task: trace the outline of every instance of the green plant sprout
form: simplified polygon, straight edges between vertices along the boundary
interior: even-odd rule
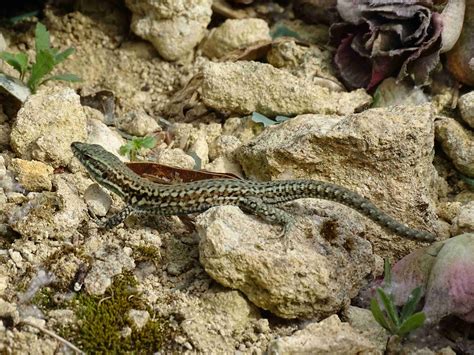
[[[155,146],[157,142],[155,137],[151,136],[144,137],[136,137],[129,141],[124,145],[120,146],[119,153],[123,156],[128,156],[131,161],[136,161],[138,152],[142,149],[146,148],[151,149]]]
[[[422,312],[418,312],[414,313],[421,298],[422,294],[421,286],[413,289],[409,296],[406,304],[402,307],[401,311],[398,310],[394,302],[393,296],[390,292],[386,292],[384,288],[378,287],[376,290],[378,297],[382,303],[383,307],[383,311],[376,296],[371,301],[371,312],[377,322],[392,334],[402,337],[406,336],[408,333],[422,326],[426,318],[425,314]],[[383,284],[385,288],[390,289],[392,281],[391,276],[391,267],[389,262],[385,259],[384,266],[384,280]]]
[[[51,47],[49,33],[44,25],[38,22],[35,29],[35,62],[30,64],[27,54],[22,52],[18,53],[0,52],[0,58],[19,72],[21,82],[22,80],[33,94],[39,86],[51,80],[57,80],[73,82],[82,81],[79,77],[73,74],[67,73],[54,75],[47,77],[57,65],[63,61],[74,52],[74,48],[70,47],[60,53],[58,49]],[[25,83],[25,78],[28,73],[28,79]]]

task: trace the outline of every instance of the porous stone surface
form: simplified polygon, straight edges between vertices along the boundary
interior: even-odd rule
[[[131,111],[122,116],[117,119],[117,127],[122,130],[134,136],[145,136],[154,132],[161,130],[158,124],[155,119],[143,111]]]
[[[337,315],[334,315],[318,323],[311,323],[301,330],[296,332],[291,336],[279,338],[270,344],[268,349],[268,353],[287,354],[367,354],[376,353],[376,347],[369,339],[359,334],[347,323],[341,322]]]
[[[474,133],[466,129],[459,123],[455,120],[451,118],[441,118],[436,121],[436,139],[440,142],[444,152],[448,155],[455,167],[462,173],[470,177],[474,177]]]
[[[458,235],[469,232],[474,234],[474,201],[471,201],[462,205],[459,209],[458,213],[454,219],[453,224],[451,230],[453,235]]]
[[[125,140],[115,131],[110,128],[100,120],[96,119],[90,119],[90,117],[87,121],[88,136],[87,137],[87,143],[93,144],[97,144],[101,145],[105,149],[114,154],[123,161],[127,160],[127,157],[122,156],[118,153],[121,146],[125,144]]]
[[[156,162],[161,164],[187,169],[192,169],[196,163],[194,159],[190,155],[186,154],[183,150],[178,148],[172,149],[164,149],[159,151],[156,157]]]
[[[84,141],[87,135],[86,128],[86,116],[80,102],[80,97],[71,89],[46,88],[29,97],[18,113],[11,132],[11,145],[20,158],[27,160],[34,159],[49,164],[54,167],[67,166],[70,162],[73,156],[70,145],[73,141]]]
[[[460,114],[463,119],[470,127],[474,128],[474,91],[472,91],[466,94],[465,94],[460,97],[458,102]]]
[[[164,59],[172,61],[176,60],[190,53],[193,49],[203,38],[205,34],[206,28],[210,21],[212,12],[211,8],[212,0],[165,0],[161,1],[149,0],[126,0],[126,5],[133,12],[131,27],[134,33],[146,40],[150,41]]]
[[[434,230],[437,222],[433,200],[436,195],[435,182],[436,172],[432,164],[433,154],[433,118],[429,106],[373,109],[343,117],[323,115],[301,115],[276,126],[269,127],[260,135],[237,150],[236,156],[248,177],[260,180],[296,179],[310,179],[328,181],[348,188],[370,199],[382,210],[414,228]],[[377,251],[390,249],[395,255],[402,256],[415,246],[414,242],[393,236],[394,244],[387,248],[385,236],[382,240],[379,235],[375,238],[369,236]]]
[[[77,194],[76,186],[84,183],[84,179],[80,175],[64,174],[54,176],[53,181],[54,192],[32,193],[28,194],[26,201],[22,204],[8,210],[8,222],[11,228],[19,233],[24,237],[29,237],[36,241],[49,238],[58,239],[67,238],[74,234],[79,225],[86,216],[86,205],[83,200]]]
[[[257,112],[267,116],[274,116],[278,115],[291,116],[307,113],[340,114],[347,114],[368,106],[371,102],[371,97],[362,88],[351,92],[331,92],[328,88],[317,85],[308,80],[296,76],[284,70],[276,68],[268,64],[246,61],[241,62],[209,63],[203,68],[203,78],[201,98],[205,105],[215,110],[244,115]]]
[[[298,218],[297,225],[285,238],[280,237],[281,227],[271,225],[253,216],[245,215],[239,208],[232,206],[224,206],[211,209],[199,216],[197,220],[197,228],[201,238],[199,247],[201,263],[209,275],[221,285],[242,291],[252,303],[283,318],[314,318],[321,319],[337,312],[355,296],[365,279],[373,271],[374,261],[370,243],[359,236],[364,230],[362,218],[356,216],[355,212],[347,212],[308,200],[307,204],[292,208],[293,215],[306,217]],[[327,218],[319,217],[323,210]]]
[[[112,203],[112,200],[109,194],[102,189],[98,184],[94,183],[89,186],[84,193],[84,199],[88,206],[91,211],[97,216],[105,216],[110,208]]]
[[[10,167],[11,167],[14,172],[16,172],[18,181],[22,187],[29,191],[36,191],[51,190],[52,186],[52,182],[53,174],[54,169],[50,166],[41,162],[37,161],[31,161],[19,159],[13,159]]]
[[[185,318],[180,324],[185,334],[195,349],[203,353],[227,353],[235,351],[235,341],[248,328],[252,326],[252,322],[256,321],[259,314],[258,309],[244,298],[238,291],[232,290],[211,290],[202,296],[198,301],[187,304],[181,311]]]
[[[266,21],[255,18],[247,18],[245,19],[227,19],[223,24],[216,28],[212,29],[210,33],[202,46],[203,54],[211,58],[219,58],[229,52],[236,49],[250,46],[252,44],[259,41],[271,41],[270,30]]]
[[[112,283],[112,278],[126,270],[132,270],[136,267],[133,258],[131,257],[132,249],[127,247],[123,248],[118,247],[114,244],[110,243],[103,243],[100,248],[93,253],[94,257],[97,259],[91,268],[84,281],[84,284],[86,292],[93,295],[102,295]]]
[[[387,341],[390,335],[390,333],[379,325],[375,319],[371,311],[367,309],[351,306],[344,310],[344,318],[352,327],[356,331],[367,339],[369,339],[375,345],[380,354],[384,354],[386,349]]]

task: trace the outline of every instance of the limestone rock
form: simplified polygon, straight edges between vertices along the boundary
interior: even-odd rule
[[[414,228],[434,229],[437,219],[433,202],[436,172],[432,164],[433,152],[433,117],[428,106],[418,107],[398,107],[382,109],[371,109],[359,114],[354,114],[343,117],[320,115],[304,115],[296,117],[279,125],[270,127],[252,141],[240,147],[235,154],[247,175],[258,180],[299,179],[310,179],[328,181],[348,188],[370,199],[380,208],[400,221],[408,224]],[[414,246],[414,242],[398,239],[394,235],[394,243],[388,248],[382,244],[387,242],[378,237],[373,240],[376,250],[389,250],[399,257],[408,253]]]
[[[352,306],[350,306],[345,310],[344,314],[352,328],[371,341],[377,348],[380,354],[384,354],[386,349],[387,340],[390,335],[390,333],[379,325],[375,319],[372,313],[369,309],[360,308]]]
[[[266,21],[255,18],[248,18],[244,19],[227,19],[223,24],[218,27],[213,29],[202,46],[203,54],[211,58],[219,58],[233,50],[249,46],[258,41],[271,41],[270,30]]]
[[[212,0],[164,0],[160,1],[150,0],[127,0],[126,5],[133,13],[131,27],[134,33],[140,37],[151,42],[163,58],[172,61],[176,60],[190,53],[193,49],[203,38],[205,34],[206,28],[210,21],[212,12],[211,10]]]
[[[121,248],[118,247],[114,244],[106,244],[94,252],[96,260],[86,277],[84,281],[85,290],[92,295],[102,295],[112,283],[112,278],[117,275],[121,274],[125,270],[132,270],[135,266],[134,260],[131,256],[132,251],[129,247]]]
[[[200,238],[200,261],[209,275],[221,285],[242,291],[252,303],[283,318],[323,318],[337,312],[355,296],[367,276],[373,268],[373,257],[370,244],[358,236],[364,232],[360,224],[347,222],[355,220],[360,223],[361,218],[354,217],[355,212],[349,212],[351,219],[340,209],[324,208],[329,218],[321,218],[314,210],[322,211],[321,205],[313,204],[309,201],[308,205],[295,207],[293,215],[309,215],[301,221],[302,229],[297,228],[284,239],[280,236],[280,227],[273,226],[252,216],[246,215],[235,206],[224,206],[210,209],[197,218],[197,227]],[[311,236],[298,234],[298,232],[310,230]]]
[[[115,131],[114,131],[98,119],[88,119],[87,124],[88,132],[87,143],[93,144],[97,144],[101,145],[105,149],[114,154],[123,161],[128,159],[125,157],[121,156],[118,152],[121,146],[125,144],[125,140]]]
[[[8,221],[11,228],[24,236],[37,241],[49,238],[62,239],[67,238],[74,234],[79,225],[84,219],[86,215],[86,206],[82,198],[79,197],[74,187],[82,177],[74,175],[61,174],[54,176],[53,185],[56,192],[30,193],[26,202],[8,211]]]
[[[73,141],[84,141],[86,137],[86,116],[80,102],[80,97],[71,89],[63,89],[59,91],[53,88],[46,88],[29,97],[18,113],[17,118],[13,125],[11,135],[11,143],[13,148],[22,159],[30,160],[35,159],[50,164],[54,167],[67,166],[70,162],[73,156],[70,145]]]
[[[210,62],[203,69],[203,78],[201,98],[205,105],[215,110],[243,115],[257,112],[267,116],[274,116],[278,115],[291,116],[307,113],[338,114],[348,114],[369,105],[372,98],[362,89],[349,92],[331,92],[328,88],[317,85],[305,79],[296,77],[284,70],[278,69],[268,64],[246,61],[234,63],[230,62],[216,63]]]
[[[353,355],[362,354],[371,354],[375,353],[376,349],[375,345],[368,339],[359,334],[347,323],[341,322],[337,315],[334,315],[318,323],[312,323],[308,325],[303,329],[290,336],[280,338],[271,343],[268,350],[269,353],[275,353],[283,355],[290,354],[331,354],[344,355],[349,354]]]
[[[189,169],[193,169],[195,162],[193,158],[189,155],[185,153],[182,149],[176,148],[174,149],[163,149],[159,151],[156,157],[156,162],[161,164],[168,165],[180,168]]]
[[[106,215],[112,204],[112,200],[109,194],[102,189],[98,184],[94,183],[89,186],[84,193],[84,199],[88,206],[96,216],[102,217]]]
[[[459,235],[465,233],[474,232],[474,200],[461,206],[457,215],[453,221],[453,225],[451,229],[453,235]]]
[[[184,332],[196,349],[203,353],[234,353],[236,338],[243,333],[246,328],[250,326],[250,322],[256,319],[259,313],[256,307],[247,301],[238,291],[232,290],[213,290],[203,295],[199,301],[191,303],[185,306],[181,312],[184,319],[181,323],[181,327]]]
[[[36,191],[51,190],[52,186],[53,171],[54,169],[50,166],[41,162],[37,161],[30,161],[19,159],[13,159],[12,161],[11,168],[17,173],[17,177],[18,181],[22,187],[29,191]]]
[[[145,136],[154,132],[162,130],[158,124],[155,119],[143,111],[132,111],[118,118],[117,123],[117,127],[122,130],[134,136]]]
[[[466,129],[459,123],[453,119],[449,118],[443,118],[436,121],[436,139],[440,141],[444,152],[448,155],[455,166],[460,172],[470,177],[474,177],[474,133]]]
[[[472,91],[468,93],[461,96],[458,103],[459,105],[459,110],[462,117],[465,122],[472,128],[474,128],[474,91]]]

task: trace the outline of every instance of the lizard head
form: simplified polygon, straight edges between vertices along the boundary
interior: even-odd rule
[[[132,173],[120,160],[118,157],[104,149],[102,146],[95,144],[89,144],[81,142],[74,142],[70,145],[74,155],[82,164],[86,169],[92,178],[98,183],[122,197],[125,195],[117,182],[125,175]]]

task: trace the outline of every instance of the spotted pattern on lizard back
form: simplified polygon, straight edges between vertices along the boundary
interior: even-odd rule
[[[400,236],[410,239],[422,241],[433,241],[436,237],[429,232],[413,229],[397,221],[374,205],[371,201],[344,187],[322,181],[312,180],[285,180],[265,182],[231,179],[213,179],[170,185],[165,185],[152,182],[139,176],[129,169],[117,157],[98,145],[75,142],[71,146],[74,154],[85,167],[93,179],[103,186],[122,197],[127,205],[124,210],[109,219],[106,225],[112,227],[120,223],[131,213],[141,213],[163,215],[179,215],[202,212],[214,206],[225,205],[236,205],[246,211],[260,216],[269,221],[287,225],[291,223],[292,219],[291,215],[279,208],[280,204],[290,201],[303,198],[318,198],[337,202],[352,208],[382,226]]]

